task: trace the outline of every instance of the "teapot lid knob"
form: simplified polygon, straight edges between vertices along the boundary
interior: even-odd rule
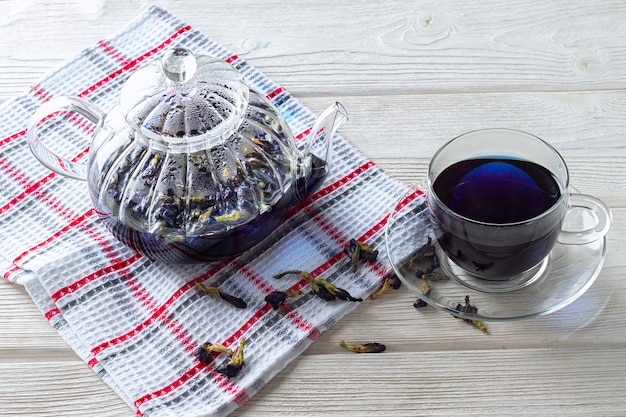
[[[197,62],[194,54],[189,50],[182,48],[175,48],[168,51],[162,58],[162,69],[165,76],[170,80],[177,83],[183,83],[188,81],[194,77],[197,69]]]

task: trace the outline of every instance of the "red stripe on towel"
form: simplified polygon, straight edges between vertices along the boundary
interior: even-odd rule
[[[170,393],[174,391],[206,367],[206,365],[200,364],[196,364],[173,381],[162,388],[140,397],[133,402],[134,406],[137,408],[150,401]],[[257,323],[268,313],[273,311],[270,305],[266,303],[259,309],[237,330],[222,342],[223,345],[228,347],[240,339]],[[317,276],[321,274],[336,264],[341,259],[345,258],[345,254],[341,251],[313,270],[310,274]],[[387,214],[357,239],[364,240],[380,231],[386,223],[388,216]],[[296,291],[308,284],[305,280],[301,280],[292,286],[290,290]],[[415,197],[421,194],[421,191],[417,190],[400,203],[405,205],[411,201],[411,196]],[[309,336],[311,338],[316,338],[316,334],[314,330]]]
[[[192,29],[191,26],[186,26],[181,28],[159,45],[135,59],[129,61],[123,66],[117,70],[111,73],[82,92],[77,95],[80,97],[84,97],[90,94],[99,88],[107,84],[121,75],[137,67],[142,62],[160,51],[172,43],[176,38]]]
[[[266,95],[267,100],[271,100],[276,97],[280,94],[286,91],[283,87],[278,87]]]
[[[101,40],[96,44],[100,47],[110,56],[124,64],[128,63],[129,61],[126,57],[125,58],[119,50],[118,50],[106,40]]]

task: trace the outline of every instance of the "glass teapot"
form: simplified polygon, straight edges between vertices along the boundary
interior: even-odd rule
[[[87,181],[94,206],[107,227],[120,241],[153,259],[171,262],[206,262],[234,256],[257,244],[282,222],[289,208],[316,190],[328,173],[332,137],[341,123],[347,119],[347,113],[341,103],[335,103],[319,117],[306,140],[304,151],[299,153],[292,133],[286,121],[266,97],[247,86],[241,74],[227,63],[208,56],[196,56],[186,49],[176,48],[166,52],[160,64],[149,65],[133,74],[123,86],[118,104],[107,114],[88,101],[75,97],[62,97],[50,100],[37,111],[31,120],[28,135],[29,145],[36,158],[49,169],[66,176]],[[86,164],[66,160],[39,141],[46,133],[45,123],[53,114],[79,113],[96,125]],[[311,153],[312,144],[324,140],[322,156]]]

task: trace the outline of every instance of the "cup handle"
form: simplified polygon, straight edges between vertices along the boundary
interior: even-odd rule
[[[77,97],[58,97],[50,100],[39,108],[31,118],[28,130],[28,140],[29,146],[33,154],[44,166],[57,173],[75,179],[86,180],[87,174],[87,168],[86,163],[80,163],[71,161],[51,151],[40,141],[39,134],[39,127],[44,120],[58,112],[75,112],[82,115],[95,124],[98,124],[104,116],[104,112],[96,106],[88,101]]]
[[[608,232],[612,223],[612,214],[610,209],[605,203],[598,199],[589,195],[576,193],[570,195],[570,206],[566,212],[558,239],[559,243],[572,245],[581,244],[587,244],[604,237]]]

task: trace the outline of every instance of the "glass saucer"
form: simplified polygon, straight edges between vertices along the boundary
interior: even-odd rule
[[[572,245],[557,243],[549,255],[541,264],[524,274],[508,281],[492,281],[476,278],[464,272],[449,260],[436,245],[436,252],[440,259],[441,266],[438,270],[450,278],[442,280],[429,280],[430,292],[423,295],[423,279],[415,272],[419,267],[413,262],[415,253],[431,240],[435,241],[430,225],[426,198],[420,191],[413,191],[401,199],[390,214],[385,230],[385,241],[388,258],[395,272],[402,282],[428,304],[463,318],[489,321],[508,321],[549,314],[566,306],[581,296],[593,283],[599,274],[605,258],[606,239],[602,238],[588,244]],[[462,313],[455,309],[459,305],[465,305],[465,296],[479,310],[474,314]]]

